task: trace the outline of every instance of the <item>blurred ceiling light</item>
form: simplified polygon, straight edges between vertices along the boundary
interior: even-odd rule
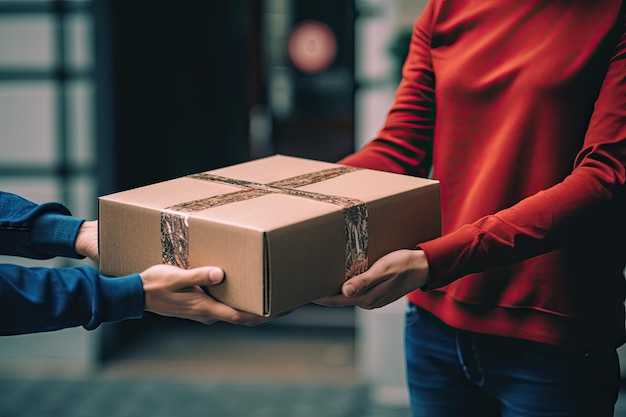
[[[295,26],[288,39],[288,55],[296,68],[305,73],[317,73],[326,70],[332,63],[336,57],[337,49],[337,41],[334,32],[325,24],[318,21],[308,20],[302,22]]]

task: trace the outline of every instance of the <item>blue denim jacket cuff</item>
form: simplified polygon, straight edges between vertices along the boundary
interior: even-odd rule
[[[29,245],[29,252],[31,252],[45,258],[58,256],[79,259],[85,258],[75,252],[75,241],[80,227],[85,220],[68,215],[53,213],[47,213],[40,216],[33,222],[30,234]]]
[[[84,327],[89,330],[97,327],[102,323],[112,323],[130,319],[137,319],[142,317],[144,312],[144,295],[143,284],[139,274],[132,274],[127,276],[117,277],[111,277],[100,275],[100,286],[102,301],[101,308],[94,315],[91,321]]]

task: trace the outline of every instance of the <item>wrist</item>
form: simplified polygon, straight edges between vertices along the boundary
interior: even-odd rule
[[[98,263],[98,247],[97,243],[98,231],[98,222],[94,220],[90,221],[83,221],[78,230],[75,242],[75,250],[78,255],[89,258]]]
[[[427,290],[430,274],[430,269],[427,257],[424,251],[417,249],[413,251],[413,263],[416,273],[416,289]]]

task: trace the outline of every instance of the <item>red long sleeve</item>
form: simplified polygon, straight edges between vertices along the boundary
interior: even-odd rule
[[[602,336],[623,342],[624,267],[626,259],[626,190],[626,40],[622,1],[525,2],[431,1],[415,26],[410,51],[395,102],[378,137],[342,163],[424,176],[433,162],[433,176],[441,182],[443,237],[419,245],[427,255],[431,271],[428,292],[416,291],[408,296],[411,301],[433,312],[450,324],[462,328],[553,343],[590,336],[589,322],[606,318]]]

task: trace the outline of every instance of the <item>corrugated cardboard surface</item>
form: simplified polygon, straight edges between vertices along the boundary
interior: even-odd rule
[[[215,265],[224,268],[227,277],[222,284],[211,288],[211,294],[217,299],[238,309],[262,315],[270,316],[307,303],[320,297],[337,293],[345,279],[345,222],[342,207],[298,196],[276,192],[242,201],[238,201],[186,214],[189,252],[189,268],[205,265]],[[237,191],[242,187],[188,177],[183,177],[105,196],[99,197],[100,266],[103,273],[117,276],[142,271],[152,265],[164,262],[161,240],[161,213],[169,207],[186,202],[219,196]],[[360,169],[297,189],[327,195],[355,198],[364,202],[367,208],[367,257],[370,264],[388,252],[403,248],[412,248],[419,243],[440,235],[439,183],[436,181],[371,170]],[[264,184],[340,166],[335,164],[281,155],[269,157],[207,172],[226,178]]]

